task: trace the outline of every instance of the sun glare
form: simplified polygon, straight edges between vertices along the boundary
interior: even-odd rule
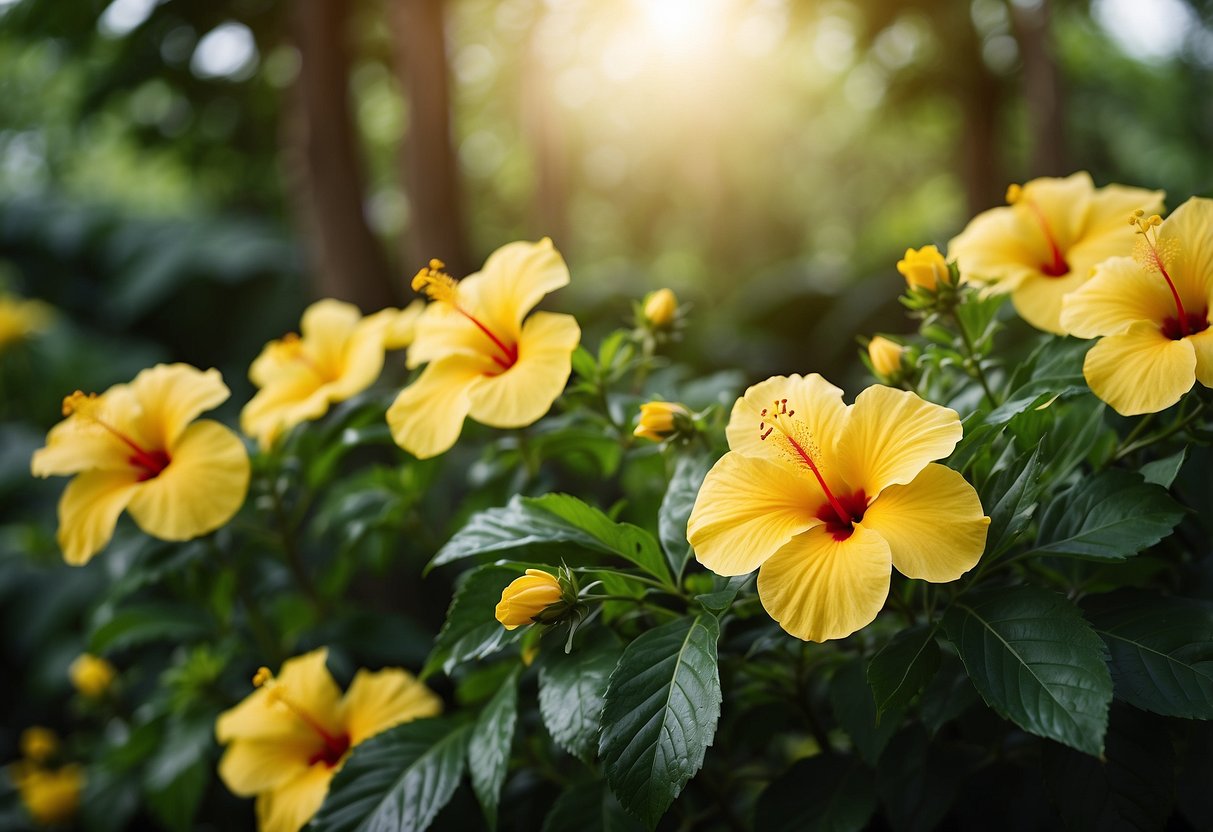
[[[643,31],[654,47],[669,57],[683,57],[710,53],[719,43],[724,34],[726,13],[730,0],[632,0]]]

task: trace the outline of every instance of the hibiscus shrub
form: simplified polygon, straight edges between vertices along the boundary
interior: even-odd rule
[[[946,249],[911,249],[898,265],[916,336],[874,336],[860,355],[878,384],[844,391],[806,367],[749,385],[730,372],[694,379],[662,355],[692,319],[667,289],[636,303],[634,321],[588,348],[572,315],[532,310],[570,277],[552,242],[508,244],[476,275],[456,281],[434,260],[412,283],[430,302],[367,316],[331,300],[309,308],[296,335],[269,344],[250,370],[259,392],[243,409],[244,452],[229,428],[196,418],[229,395],[216,373],[161,365],[96,396],[73,394],[32,465],[38,476],[72,474],[59,508],[61,553],[87,570],[33,571],[9,582],[33,597],[57,579],[76,589],[82,641],[58,643],[39,673],[72,664],[71,713],[25,707],[65,733],[27,729],[7,817],[105,830],[143,821],[174,829],[251,826],[268,830],[653,829],[1210,828],[1213,773],[1213,507],[1210,503],[1213,267],[1213,200],[1192,199],[1163,220],[1158,192],[1094,184],[1084,174],[1012,187],[1007,206],[982,214]],[[1026,342],[999,337],[1015,313],[1045,331]]]

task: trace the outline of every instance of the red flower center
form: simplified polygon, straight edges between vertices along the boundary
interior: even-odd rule
[[[325,745],[308,759],[308,766],[323,762],[328,768],[333,768],[339,763],[350,747],[351,741],[348,734],[344,733],[336,736],[324,734]]]
[[[1208,311],[1206,307],[1199,313],[1193,313],[1185,312],[1182,321],[1178,316],[1170,316],[1164,319],[1161,326],[1162,333],[1171,340],[1180,340],[1186,336],[1196,334],[1209,328]]]
[[[832,535],[836,541],[840,541],[848,539],[854,531],[853,524],[862,520],[868,504],[868,500],[862,488],[852,494],[839,495],[836,500],[846,515],[847,519],[841,518],[833,502],[827,502],[821,505],[816,513],[816,517],[824,522],[826,531]]]

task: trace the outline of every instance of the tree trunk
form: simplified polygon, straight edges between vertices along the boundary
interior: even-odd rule
[[[396,304],[397,299],[388,265],[379,241],[368,226],[364,210],[364,178],[358,152],[348,92],[349,60],[346,29],[352,5],[346,0],[294,0],[292,30],[301,58],[300,73],[290,97],[290,117],[285,127],[287,179],[295,195],[296,208],[312,255],[313,290],[319,295],[352,302],[367,312]]]
[[[1008,3],[1022,60],[1022,86],[1030,138],[1029,174],[1033,177],[1066,174],[1067,170],[1062,84],[1050,37],[1050,0],[1041,0],[1036,8],[1028,8],[1016,3]]]
[[[403,144],[401,160],[410,208],[408,230],[405,243],[406,272],[436,257],[446,262],[449,272],[458,275],[466,274],[469,266],[462,222],[457,164],[452,144],[449,79],[442,0],[392,0],[389,14],[396,68],[409,107],[408,132]]]

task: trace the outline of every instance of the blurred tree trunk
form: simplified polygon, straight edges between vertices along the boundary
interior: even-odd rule
[[[410,266],[419,266],[433,256],[443,260],[454,275],[467,274],[469,263],[465,248],[458,173],[451,132],[450,90],[442,0],[392,0],[389,11],[396,68],[409,107],[408,130],[403,146],[401,160],[410,207],[405,257]]]
[[[1065,144],[1062,83],[1052,46],[1050,24],[1050,0],[1040,0],[1035,9],[1013,2],[1007,2],[1022,60],[1022,86],[1030,138],[1029,176],[1033,177],[1051,175],[1062,175],[1068,172]]]
[[[982,55],[982,40],[965,11],[958,15],[957,67],[951,74],[954,94],[960,106],[963,117],[963,134],[959,157],[960,173],[966,189],[967,204],[971,215],[987,209],[1002,202],[1007,184],[999,156],[999,117],[1003,94],[1001,81],[986,65]],[[960,8],[967,11],[967,4],[961,4]]]
[[[290,113],[286,126],[288,180],[295,193],[296,209],[312,252],[313,287],[316,294],[352,302],[367,312],[395,304],[391,273],[379,241],[369,227],[364,211],[364,179],[358,151],[348,91],[349,63],[347,33],[351,4],[348,0],[294,0],[292,31],[301,59],[301,71],[289,98]]]
[[[568,190],[569,152],[561,118],[552,106],[552,90],[532,39],[523,58],[521,93],[521,118],[528,144],[532,151],[536,180],[533,222],[538,231],[536,236],[548,236],[554,239],[558,248],[568,241]]]

